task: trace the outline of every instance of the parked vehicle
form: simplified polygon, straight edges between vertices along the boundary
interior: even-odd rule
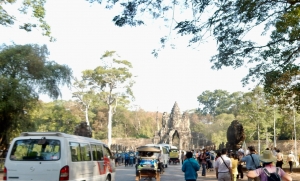
[[[150,146],[158,148],[161,152],[162,160],[164,167],[167,168],[168,166],[169,156],[169,152],[167,148],[162,145],[156,144],[147,144],[144,146]]]
[[[50,181],[60,181],[64,180],[73,181],[83,180],[88,181],[96,180],[103,181],[115,181],[115,163],[109,148],[102,142],[95,139],[67,134],[58,132],[24,132],[18,137],[13,139],[12,143],[8,151],[5,164],[3,180],[14,181],[18,180],[27,181],[37,180]]]

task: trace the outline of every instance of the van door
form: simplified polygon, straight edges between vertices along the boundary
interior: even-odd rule
[[[71,156],[70,154],[71,161],[69,165],[70,167],[70,180],[74,180],[79,179],[81,180],[92,181],[93,177],[93,163],[91,157],[91,151],[89,143],[82,143],[74,141],[70,141],[69,143]]]
[[[103,145],[103,157],[105,169],[106,175],[109,174],[110,174],[113,179],[115,176],[115,163],[113,159],[112,160],[112,155],[109,148],[105,145]]]
[[[105,179],[106,178],[104,169],[103,152],[101,144],[99,144],[95,143],[91,144],[92,153],[93,157],[94,168],[93,169],[93,179],[99,181],[104,181]]]
[[[47,181],[57,181],[59,178],[60,170],[64,165],[61,160],[64,160],[61,155],[62,151],[61,146],[62,144],[60,140],[55,138],[52,139],[43,137],[42,139],[35,138],[29,139],[16,139],[13,143],[10,150],[6,161],[5,166],[7,170],[7,180],[20,180],[24,181],[27,180],[36,181],[40,180]]]

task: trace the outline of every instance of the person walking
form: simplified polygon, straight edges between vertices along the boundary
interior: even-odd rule
[[[216,179],[217,177],[218,181],[231,181],[232,173],[232,163],[230,158],[228,157],[227,156],[227,149],[223,148],[221,152],[221,156],[217,158],[216,162],[215,163]]]
[[[182,166],[185,159],[185,154],[183,150],[181,152],[181,160]]]
[[[202,176],[206,176],[206,167],[207,163],[206,159],[207,159],[206,151],[204,148],[203,151],[200,155],[199,158],[201,160],[202,172]]]
[[[196,180],[198,176],[197,171],[199,171],[200,167],[200,166],[196,160],[194,159],[193,158],[193,153],[191,152],[187,152],[186,155],[186,159],[183,163],[182,168],[183,173],[184,171],[185,180],[188,181],[196,181]]]
[[[246,162],[246,167],[248,171],[254,170],[260,167],[260,164],[259,157],[256,153],[255,148],[254,146],[250,146],[248,148],[249,150],[249,154],[243,157],[239,162]],[[248,181],[258,181],[260,180],[259,177],[252,178],[248,177]],[[266,149],[265,151],[267,151]]]
[[[236,181],[238,173],[238,168],[237,170],[238,166],[238,161],[239,163],[238,159],[238,155],[234,153],[232,153],[231,152],[230,157],[232,164],[232,174],[231,181]]]
[[[214,171],[215,159],[215,152],[213,151],[210,152],[210,156],[211,166],[210,171]]]
[[[293,173],[293,163],[296,162],[295,156],[293,155],[293,151],[290,151],[288,156],[287,157],[287,161],[289,164],[289,169],[290,173]]]
[[[238,169],[237,167],[238,171],[237,179],[239,179],[239,176],[242,180],[243,178],[243,174],[244,176],[243,171],[243,163],[245,162],[240,162],[240,161],[244,156],[244,152],[240,151],[238,151]]]
[[[292,179],[290,175],[284,172],[281,168],[277,167],[276,167],[272,164],[276,161],[276,157],[274,157],[272,152],[270,150],[266,150],[262,153],[264,154],[259,158],[261,162],[263,162],[265,165],[266,166],[262,168],[258,168],[254,170],[250,170],[247,174],[247,177],[255,179],[253,178],[255,178],[259,177],[261,181],[268,181],[268,177],[267,174],[277,173],[281,178],[284,181],[292,181]]]
[[[283,155],[278,148],[276,151],[277,152],[276,157],[276,167],[278,167],[282,168],[283,162]]]

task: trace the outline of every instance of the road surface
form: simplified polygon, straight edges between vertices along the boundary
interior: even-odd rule
[[[184,181],[184,174],[181,170],[181,165],[170,165],[165,169],[165,173],[161,175],[161,181]],[[135,181],[135,169],[134,167],[130,167],[118,166],[116,169],[116,176],[115,181]],[[215,176],[215,172],[207,172],[207,174],[205,177],[201,176],[198,177],[197,181],[217,181],[216,177]],[[300,174],[299,172],[291,174],[293,181],[300,181]],[[239,179],[236,181],[247,181],[247,177],[242,178],[244,179]],[[0,172],[0,181],[2,181],[3,175],[4,174]],[[197,175],[201,175],[201,171],[197,172],[200,173]],[[152,181],[155,181],[155,179],[152,179]],[[144,179],[140,180],[144,181]],[[148,181],[150,180],[145,180]]]

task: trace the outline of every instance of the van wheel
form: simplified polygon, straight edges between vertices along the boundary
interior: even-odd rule
[[[111,181],[110,175],[107,176],[105,181]]]

